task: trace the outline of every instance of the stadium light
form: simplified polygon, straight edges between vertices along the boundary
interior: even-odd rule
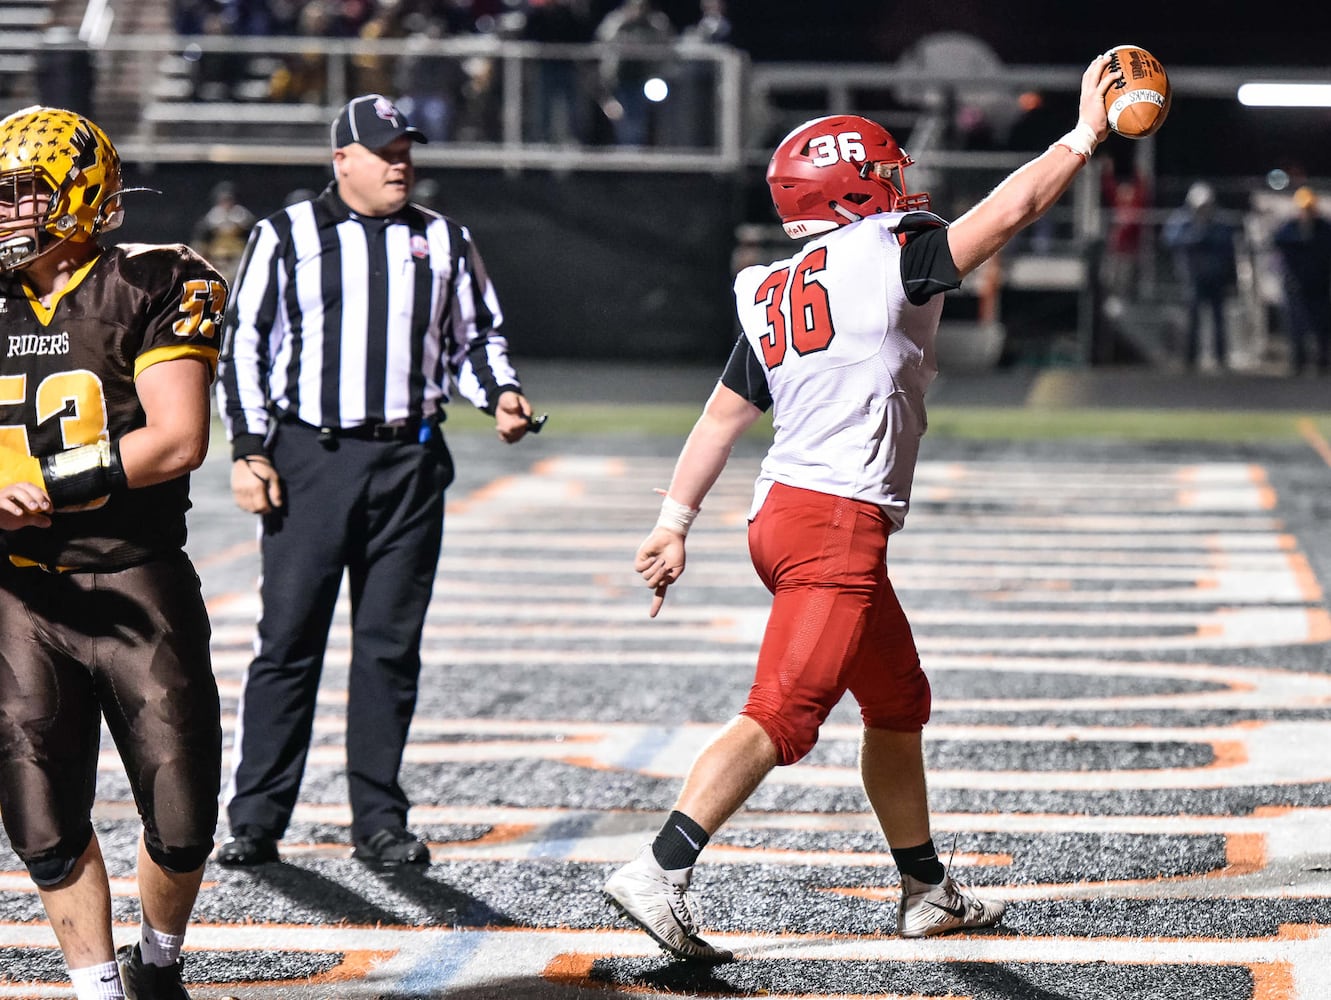
[[[1257,107],[1331,107],[1331,83],[1260,83],[1254,82],[1241,85],[1237,92],[1238,101],[1246,106]]]
[[[646,99],[654,103],[664,102],[669,97],[669,87],[666,81],[658,77],[654,77],[645,81],[643,88],[643,93]]]

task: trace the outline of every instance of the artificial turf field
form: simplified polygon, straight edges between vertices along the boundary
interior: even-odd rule
[[[669,961],[603,903],[599,884],[653,834],[697,748],[743,703],[768,599],[748,564],[743,524],[763,436],[743,441],[690,536],[690,567],[655,621],[630,565],[696,407],[649,409],[554,408],[545,433],[508,449],[466,417],[450,423],[460,479],[450,491],[445,547],[424,646],[425,672],[403,780],[415,802],[410,825],[430,841],[435,863],[423,872],[374,874],[348,858],[341,732],[348,639],[345,606],[336,619],[303,799],[278,864],[237,872],[210,865],[187,943],[186,978],[195,999],[748,997],[1199,998],[1331,998],[1331,539],[1331,455],[1326,414],[1172,414],[934,410],[908,526],[889,545],[889,566],[934,686],[934,717],[926,733],[936,840],[962,879],[1010,902],[1003,925],[987,932],[922,941],[895,939],[896,874],[857,783],[855,710],[843,703],[807,760],[775,774],[705,851],[694,883],[706,912],[706,936],[738,951],[739,960],[713,968]],[[215,664],[230,732],[257,609],[253,525],[230,504],[225,448],[219,444],[195,479],[190,544],[213,612]],[[69,997],[58,953],[23,868],[0,840],[0,997]],[[113,749],[106,747],[96,819],[115,884],[117,941],[134,941],[139,920],[132,879],[137,822]]]

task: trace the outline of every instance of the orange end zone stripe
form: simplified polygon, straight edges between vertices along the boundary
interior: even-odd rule
[[[1265,835],[1253,833],[1231,834],[1226,836],[1226,852],[1227,866],[1226,875],[1250,874],[1263,870],[1266,866],[1268,860]]]
[[[312,985],[359,980],[364,978],[375,967],[384,963],[396,955],[396,951],[376,950],[359,950],[346,953],[342,962],[332,970],[312,977],[307,981]]]
[[[1331,445],[1318,430],[1316,425],[1311,418],[1302,418],[1297,422],[1297,427],[1302,437],[1319,455],[1327,465],[1331,467]]]
[[[1205,769],[1212,769],[1233,768],[1249,762],[1249,757],[1246,744],[1239,741],[1217,740],[1212,742],[1213,761]]]
[[[1317,643],[1331,641],[1331,617],[1325,609],[1308,609],[1307,614],[1308,626],[1308,642]]]
[[[381,950],[360,950],[344,952],[342,961],[335,967],[326,972],[302,979],[299,986],[314,986],[362,981],[374,968],[394,957],[398,952]],[[267,980],[247,982],[227,983],[228,988],[257,988],[283,984]]]
[[[1317,577],[1302,552],[1290,552],[1286,557],[1289,568],[1296,580],[1300,594],[1307,602],[1321,602],[1323,598],[1323,592]]]
[[[1250,967],[1253,978],[1253,1000],[1288,1000],[1296,995],[1296,990],[1292,970],[1287,963],[1268,963]]]

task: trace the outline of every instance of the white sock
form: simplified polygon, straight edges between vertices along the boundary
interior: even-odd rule
[[[141,922],[140,953],[143,960],[146,964],[162,967],[169,967],[179,959],[185,935],[171,935],[154,930],[145,922]]]
[[[124,1000],[125,995],[117,964],[113,961],[93,966],[68,970],[78,1000]]]

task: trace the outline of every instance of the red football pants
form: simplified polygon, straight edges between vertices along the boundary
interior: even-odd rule
[[[781,764],[793,764],[813,749],[822,722],[848,689],[857,700],[865,727],[904,732],[919,731],[929,719],[931,696],[907,620],[887,575],[885,557],[890,523],[879,506],[776,483],[749,528],[749,546],[754,566],[774,598],[751,690],[741,714],[757,722],[775,743]]]

